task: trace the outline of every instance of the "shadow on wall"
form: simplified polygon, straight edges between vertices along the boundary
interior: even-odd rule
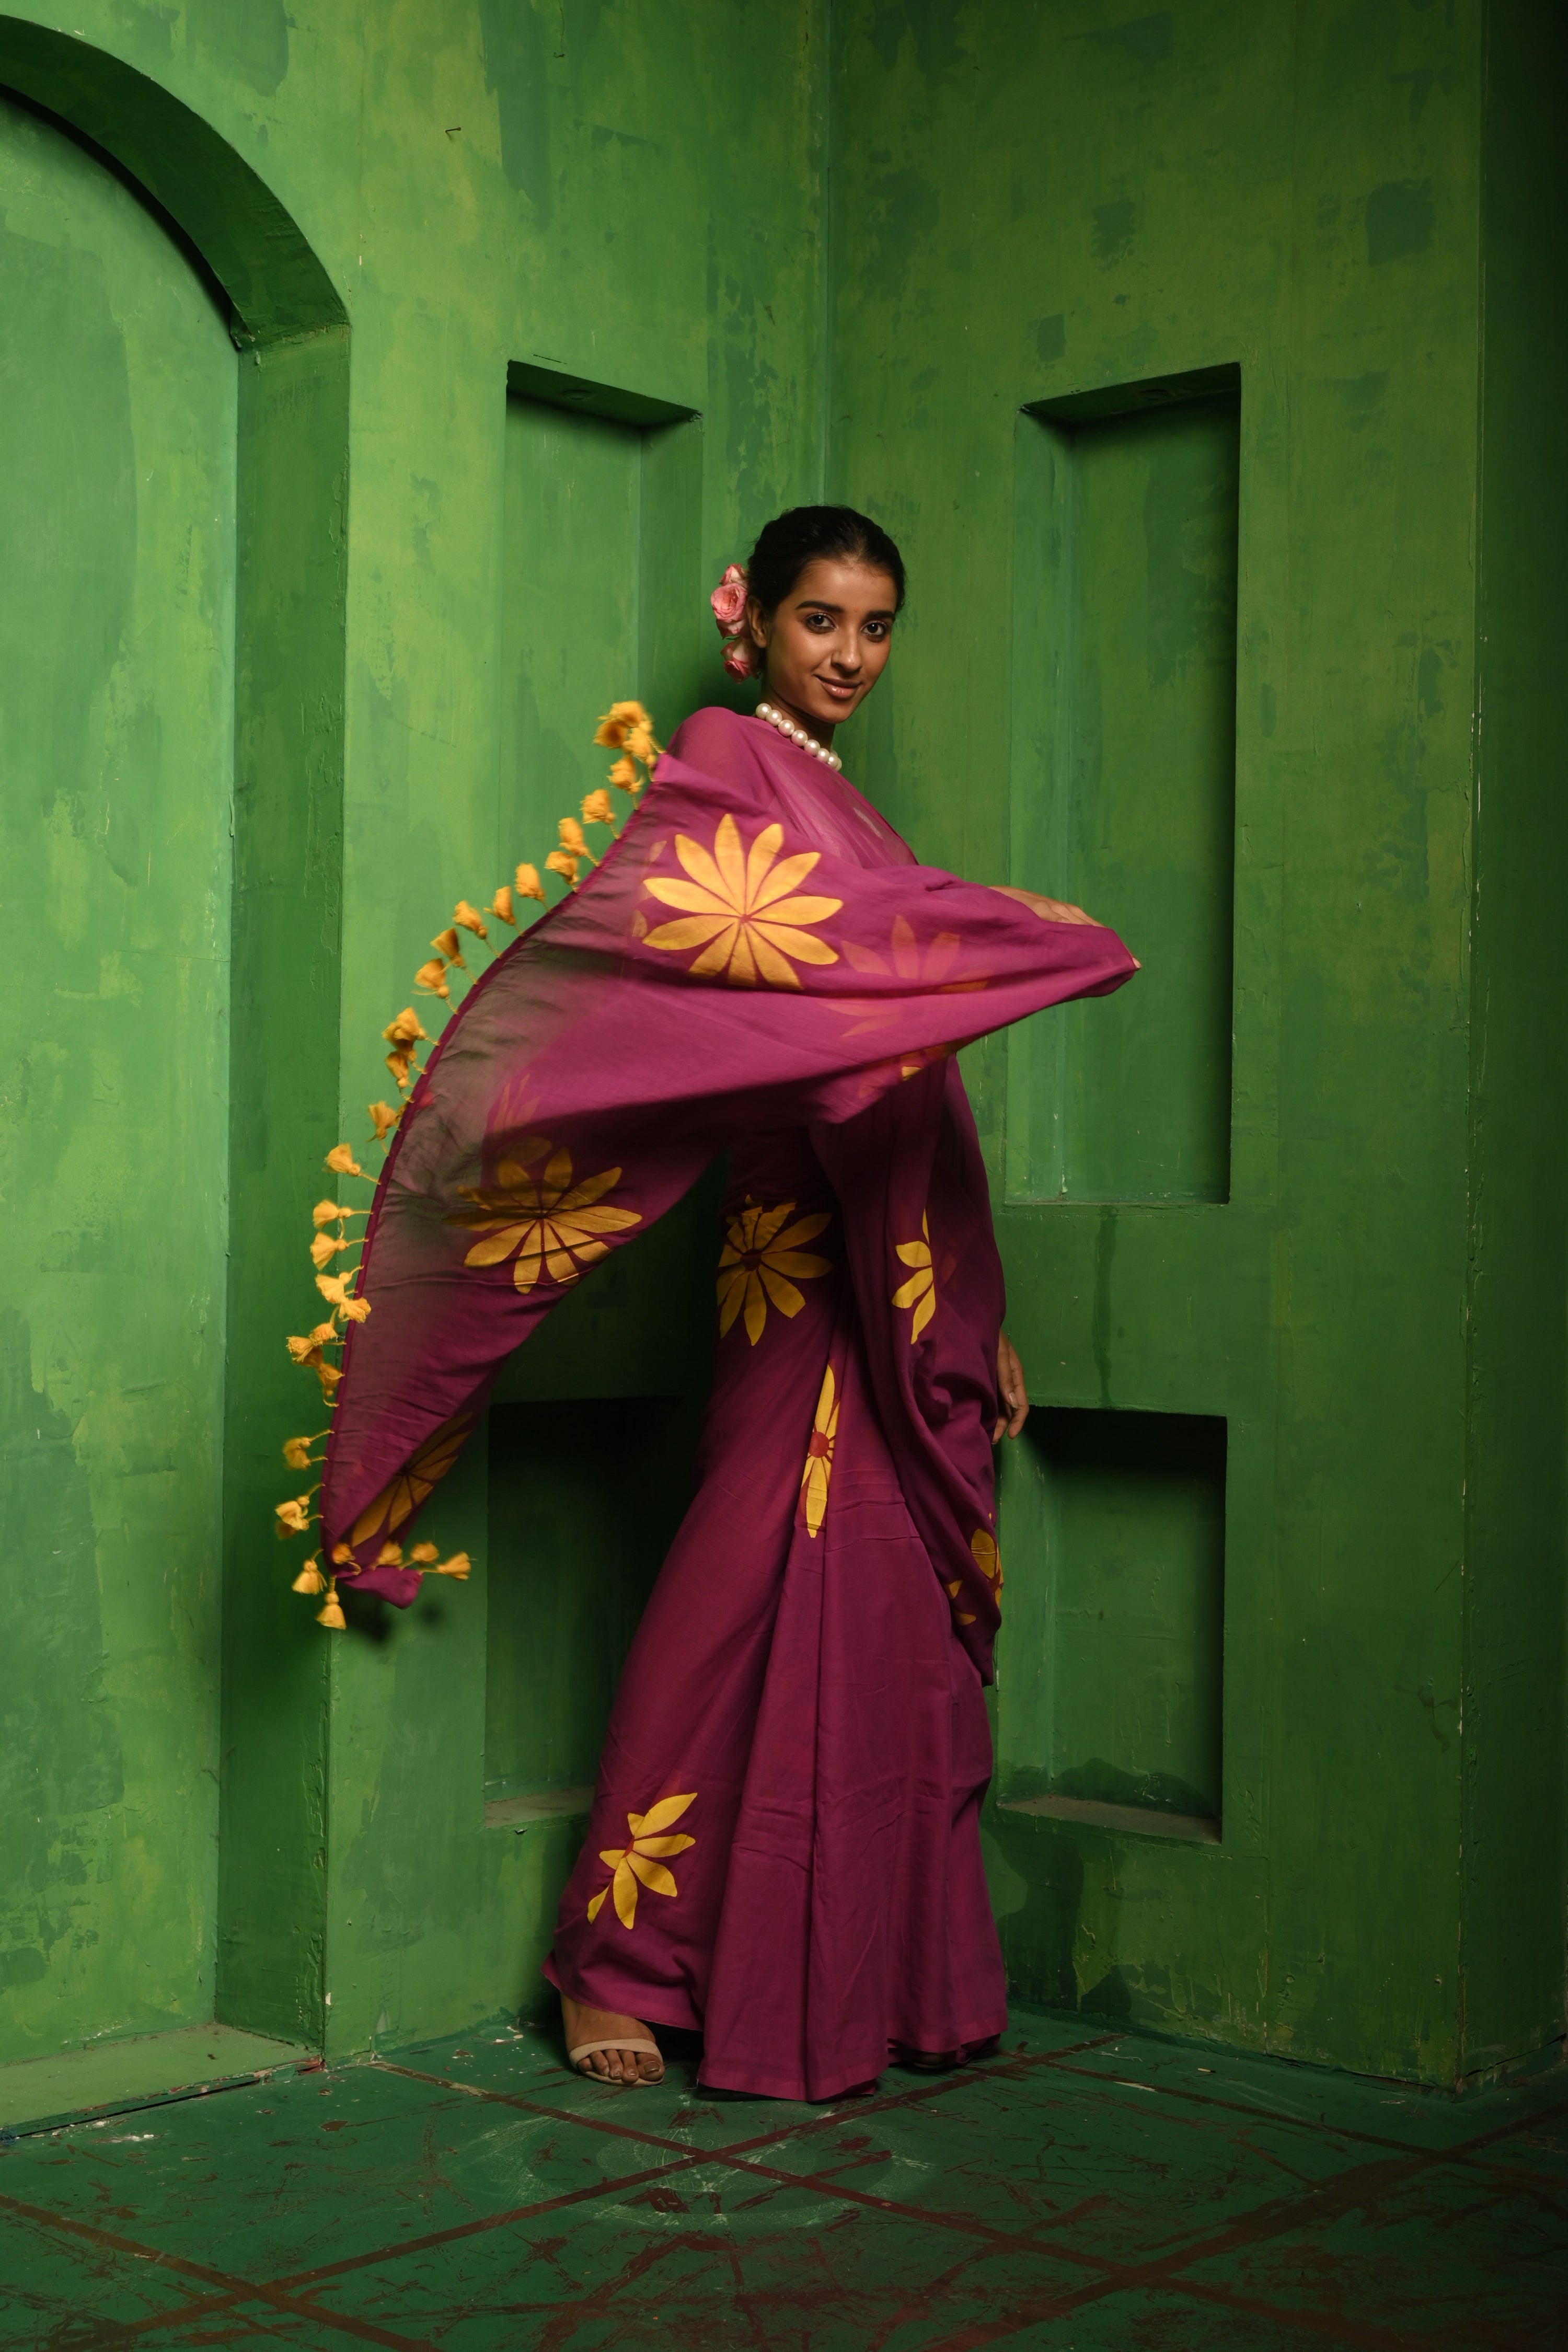
[[[1083,1895],[1084,1861],[1079,1841],[1055,1827],[994,1811],[987,1820],[985,1836],[987,1873],[1010,1992],[1053,2008],[1078,2010],[1080,2000],[1075,1958]]]

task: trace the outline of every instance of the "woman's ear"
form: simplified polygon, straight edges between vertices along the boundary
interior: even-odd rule
[[[767,621],[758,600],[753,597],[748,599],[746,609],[747,628],[752,644],[758,650],[766,650],[769,635]]]

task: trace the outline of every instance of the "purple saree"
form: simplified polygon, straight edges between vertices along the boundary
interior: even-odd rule
[[[418,1587],[400,1539],[478,1413],[493,1373],[586,1266],[668,1208],[720,1149],[730,1150],[715,1380],[693,1499],[628,1656],[605,1745],[588,1839],[564,1893],[549,1975],[581,2001],[704,2033],[703,2081],[717,2088],[821,2100],[879,2074],[892,2045],[934,2053],[985,2040],[1004,2024],[1004,1978],[981,1870],[978,1817],[991,1756],[982,1692],[998,1615],[991,1441],[1003,1290],[983,1167],[952,1048],[1046,1005],[1120,986],[1134,966],[1108,930],[1042,922],[1021,903],[921,866],[851,785],[761,722],[709,709],[683,725],[618,844],[584,884],[497,960],[452,1018],[411,1100],[379,1186],[358,1287],[372,1314],[351,1329],[321,1505],[341,1580],[405,1602]]]

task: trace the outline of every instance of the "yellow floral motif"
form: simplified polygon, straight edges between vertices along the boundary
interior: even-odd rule
[[[787,1318],[797,1315],[805,1302],[795,1282],[831,1272],[832,1262],[803,1249],[801,1244],[816,1237],[831,1223],[831,1213],[815,1213],[788,1224],[796,1205],[794,1201],[761,1206],[749,1201],[740,1213],[731,1220],[719,1263],[718,1291],[721,1338],[726,1336],[743,1308],[747,1335],[753,1347],[763,1332],[769,1301]]]
[[[782,825],[773,823],[757,835],[747,850],[732,816],[726,813],[719,824],[711,854],[688,836],[676,835],[676,853],[689,879],[653,878],[645,886],[660,902],[688,911],[683,920],[663,925],[647,934],[647,946],[670,953],[702,949],[689,971],[700,975],[721,973],[731,984],[799,988],[794,962],[825,965],[837,961],[837,952],[800,926],[816,925],[839,911],[843,901],[833,898],[793,895],[819,861],[820,852],[805,852],[779,861],[784,837]]]
[[[808,1536],[816,1538],[824,1521],[839,1417],[840,1405],[832,1363],[826,1368],[808,1445],[801,1494]]]
[[[913,1308],[910,1337],[911,1344],[915,1343],[933,1317],[935,1307],[935,1279],[927,1216],[922,1215],[922,1239],[896,1245],[896,1255],[902,1264],[916,1270],[892,1294],[891,1302],[897,1308]]]
[[[607,1894],[613,1893],[616,1914],[624,1927],[630,1930],[635,1921],[639,1884],[662,1895],[674,1898],[678,1893],[677,1883],[663,1860],[691,1847],[697,1841],[689,1834],[663,1835],[695,1801],[696,1791],[659,1800],[647,1814],[626,1814],[630,1843],[624,1848],[601,1851],[599,1859],[615,1873],[610,1885],[598,1891],[586,1907],[589,1922],[595,1919]]]
[[[970,1549],[978,1566],[991,1586],[994,1598],[1001,1591],[1003,1580],[998,1548],[994,1537],[988,1529],[977,1529],[971,1538]]]
[[[865,974],[918,982],[922,990],[942,994],[973,992],[988,985],[989,973],[973,971],[953,975],[953,967],[963,945],[960,934],[942,930],[922,946],[906,918],[900,914],[893,919],[887,955],[854,941],[845,941],[844,954],[852,968]],[[899,1016],[903,1005],[900,998],[891,996],[874,999],[840,999],[836,1009],[857,1019],[846,1034],[853,1035],[891,1024]]]
[[[472,1424],[473,1414],[466,1410],[437,1427],[375,1499],[362,1513],[350,1532],[349,1545],[354,1551],[380,1532],[391,1536],[412,1516],[455,1462]],[[334,1564],[347,1565],[351,1562],[333,1552]]]
[[[606,1255],[609,1244],[603,1235],[624,1232],[641,1222],[640,1213],[599,1204],[620,1181],[623,1171],[617,1166],[574,1184],[571,1153],[540,1138],[527,1138],[497,1167],[498,1190],[467,1189],[476,1208],[453,1214],[445,1222],[474,1230],[481,1236],[466,1254],[466,1266],[493,1265],[517,1253],[511,1278],[519,1292],[529,1292],[544,1274],[563,1286],[575,1281],[584,1266]],[[529,1177],[529,1166],[542,1159],[546,1163],[537,1181]]]

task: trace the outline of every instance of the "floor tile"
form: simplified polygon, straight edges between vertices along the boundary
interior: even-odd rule
[[[161,2313],[178,2312],[211,2291],[199,2283],[102,2242],[90,2241],[9,2210],[0,2210],[0,2348],[44,2347],[68,2352],[95,2318],[111,2319],[122,2326],[142,2326]]]
[[[1362,2152],[1329,2135],[1304,2135],[1257,2116],[1195,2114],[1145,2093],[1113,2095],[1045,2071],[1030,2079],[977,2079],[946,2088],[925,2102],[837,2121],[828,2132],[794,2138],[768,2155],[774,2165],[889,2198],[900,2206],[980,2221],[1009,2235],[1034,2230],[1045,2244],[1119,2263],[1178,2246],[1254,2206],[1307,2191],[1357,2160]]]
[[[440,2092],[365,2066],[346,2069],[166,2109],[9,2149],[0,2171],[0,2189],[86,2221],[95,2221],[155,2246],[247,2277],[268,2278],[462,2224],[480,2216],[568,2196],[597,2195],[606,2183],[677,2160],[657,2147],[531,2116],[458,2092]]]
[[[1318,2211],[1308,2206],[1282,2218],[1262,2211],[1183,2269],[1194,2284],[1215,2283],[1281,2310],[1384,2331],[1392,2338],[1460,2352],[1480,2352],[1481,2347],[1531,2352],[1568,2337],[1568,2232],[1559,2216],[1471,2168],[1437,2162],[1410,2173],[1392,2165],[1372,2164],[1333,2184]]]
[[[97,2235],[0,2221],[0,2352],[173,2352],[178,2347],[381,2344],[399,2352],[734,2347],[757,2352],[975,2352],[991,2344],[1103,2352],[1271,2352],[1288,2344],[1345,2344],[1371,2352],[1568,2352],[1568,2115],[1561,2075],[1450,2102],[1148,2040],[1024,2013],[993,2061],[940,2078],[889,2066],[873,2097],[832,2107],[702,2096],[682,2055],[660,2087],[620,2093],[571,2075],[551,2037],[488,2027],[383,2061],[296,2075],[0,2147],[0,2193],[70,2218]]]
[[[763,2352],[819,2352],[828,2346],[876,2345],[889,2352],[917,2352],[984,2317],[999,2292],[1070,2299],[1083,2291],[1082,2273],[1028,2253],[999,2275],[995,2257],[963,2234],[857,2209],[793,2185],[758,2181],[705,2164],[660,2186],[640,2188],[577,2211],[429,2249],[417,2257],[321,2282],[311,2290],[320,2303],[463,2352],[483,2352],[513,2340],[564,2352],[603,2347],[753,2347]]]
[[[1313,2130],[1321,2129],[1426,2150],[1458,2147],[1531,2105],[1549,2109],[1566,2095],[1563,2069],[1542,2072],[1527,2080],[1460,2094],[1347,2074],[1277,2057],[1228,2053],[1129,2033],[1059,2060],[1064,2070],[1095,2079],[1144,2085],[1196,2106],[1242,2107]]]
[[[0,2130],[9,2131],[99,2110],[117,2109],[163,2097],[180,2097],[196,2087],[263,2074],[280,2067],[314,2066],[313,2054],[301,2048],[220,2025],[187,2026],[52,2057],[37,2058],[0,2066]]]

